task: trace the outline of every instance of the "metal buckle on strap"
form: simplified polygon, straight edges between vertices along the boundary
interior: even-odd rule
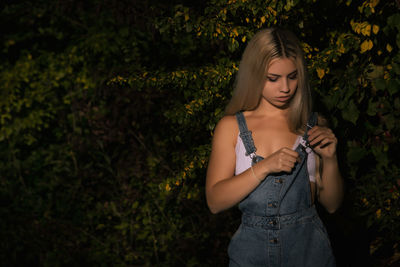
[[[254,152],[249,155],[253,163],[257,163],[257,156],[255,152]]]
[[[303,148],[308,154],[312,152],[312,148],[310,146],[309,142],[302,137],[300,141],[300,145],[301,144]]]
[[[256,150],[255,147],[252,153],[251,151],[250,154],[247,150],[245,153],[246,156],[250,156],[251,158],[255,156],[256,156],[256,152],[255,154]]]

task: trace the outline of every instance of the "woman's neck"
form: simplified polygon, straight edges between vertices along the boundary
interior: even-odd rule
[[[272,105],[266,101],[262,99],[260,102],[260,103],[256,109],[252,112],[255,116],[259,116],[278,117],[283,117],[288,118],[289,116],[289,112],[290,108],[289,107],[283,108],[279,108]]]

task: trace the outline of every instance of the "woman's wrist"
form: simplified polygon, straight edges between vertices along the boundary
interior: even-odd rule
[[[335,152],[333,155],[327,156],[321,156],[322,159],[324,163],[331,162],[337,162],[337,157]]]
[[[257,163],[259,170],[258,172],[262,174],[259,175],[262,175],[263,179],[270,174],[271,170],[270,171],[270,167],[267,163],[266,165],[267,161],[263,160],[258,163]]]
[[[261,182],[265,179],[261,178],[258,178],[254,171],[253,166],[250,167],[250,168],[252,175],[257,181]]]

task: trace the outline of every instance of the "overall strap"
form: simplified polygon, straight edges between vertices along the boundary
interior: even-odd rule
[[[308,137],[307,133],[309,132],[307,131],[313,127],[318,124],[318,113],[316,112],[312,112],[308,120],[306,130],[304,137]]]
[[[312,112],[310,115],[307,123],[305,132],[302,139],[300,143],[304,147],[308,154],[309,153],[310,153],[312,149],[311,148],[308,141],[308,131],[316,125],[318,124],[318,113],[316,112]]]
[[[255,156],[256,149],[254,143],[252,136],[252,132],[248,130],[246,122],[244,116],[242,112],[235,113],[239,128],[239,135],[243,142],[244,146],[246,150],[246,156],[250,155]]]
[[[318,113],[314,112],[310,114],[310,115],[307,123],[305,132],[303,136],[300,141],[300,145],[302,146],[303,151],[304,151],[308,154],[312,152],[312,149],[308,141],[308,131],[316,125],[317,125],[318,121]],[[294,183],[294,179],[292,179],[289,183],[285,189],[283,189],[280,197],[283,199],[289,191]],[[306,165],[306,169],[307,168],[307,164],[308,156],[306,156],[304,160],[300,161],[302,165]],[[279,201],[277,214],[280,214],[280,210],[281,206],[280,205],[281,201]]]

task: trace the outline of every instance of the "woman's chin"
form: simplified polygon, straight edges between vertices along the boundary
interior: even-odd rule
[[[282,101],[278,101],[272,104],[277,108],[281,109],[285,109],[289,108],[290,104],[290,101],[280,102]]]

